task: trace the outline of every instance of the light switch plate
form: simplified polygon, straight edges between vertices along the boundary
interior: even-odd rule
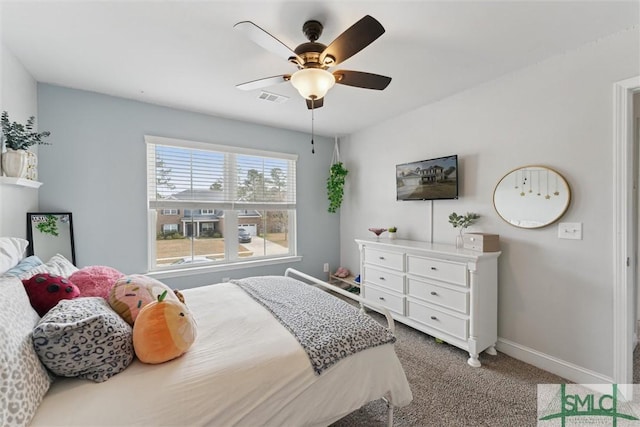
[[[559,223],[558,228],[558,239],[569,239],[582,240],[582,223]]]

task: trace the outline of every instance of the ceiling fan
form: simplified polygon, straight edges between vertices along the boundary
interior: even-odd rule
[[[317,41],[322,33],[323,27],[319,21],[311,20],[305,22],[302,29],[309,42],[302,43],[293,50],[276,38],[255,24],[249,21],[239,22],[233,26],[255,43],[296,65],[299,70],[291,74],[284,74],[251,81],[235,86],[243,90],[254,90],[290,80],[292,84],[305,99],[309,109],[322,107],[326,93],[335,83],[367,89],[384,90],[389,84],[392,78],[381,75],[357,71],[346,70],[326,71],[356,54],[381,36],[385,31],[382,25],[373,17],[366,15],[341,34],[327,46]]]

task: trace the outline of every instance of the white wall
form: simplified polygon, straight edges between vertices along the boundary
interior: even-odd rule
[[[10,120],[25,123],[30,116],[36,116],[37,110],[37,88],[36,81],[9,50],[2,43],[0,55],[1,70],[0,95],[0,111],[8,111]],[[9,236],[26,238],[26,212],[38,210],[38,189],[19,187],[12,185],[0,185],[0,236]]]
[[[502,251],[499,270],[499,335],[505,342],[553,360],[567,362],[573,369],[609,379],[612,374],[612,183],[612,105],[613,83],[640,74],[640,35],[637,27],[538,63],[525,69],[390,120],[353,135],[341,145],[343,159],[350,171],[341,216],[341,264],[358,271],[359,254],[353,238],[372,236],[367,227],[397,225],[399,237],[454,244],[456,232],[446,220],[451,212],[477,212],[483,216],[471,229],[500,234]],[[572,203],[562,221],[583,223],[583,240],[558,240],[557,224],[541,229],[528,230],[515,228],[500,219],[491,204],[494,187],[504,174],[517,167],[534,164],[556,168],[568,181],[573,193]],[[395,164],[452,154],[459,154],[460,200],[433,202],[433,215],[431,202],[395,202]]]

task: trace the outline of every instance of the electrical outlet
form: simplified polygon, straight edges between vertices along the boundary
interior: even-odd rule
[[[322,271],[326,272],[329,272],[329,263],[324,263],[324,270]]]

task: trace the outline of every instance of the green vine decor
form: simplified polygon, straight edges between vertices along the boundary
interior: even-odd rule
[[[56,217],[52,215],[46,215],[45,220],[37,224],[37,229],[41,232],[45,234],[50,234],[57,237],[59,235],[58,230]]]
[[[342,162],[338,162],[331,165],[330,174],[327,180],[327,189],[329,204],[328,212],[333,213],[340,207],[343,199],[345,179],[349,171],[344,166]]]

